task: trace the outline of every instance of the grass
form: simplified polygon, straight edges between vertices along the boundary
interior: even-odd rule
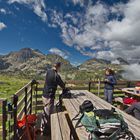
[[[26,84],[31,80],[25,79],[23,79],[19,77],[15,77],[15,76],[13,77],[5,75],[0,75],[0,98],[10,98],[11,96],[12,95]]]

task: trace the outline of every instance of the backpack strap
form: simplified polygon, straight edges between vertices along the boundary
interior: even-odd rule
[[[73,119],[72,117],[72,121],[75,120],[77,120],[79,115],[80,115],[80,111]]]
[[[79,124],[80,124],[83,117],[84,117],[84,112],[78,120],[75,126],[75,129],[82,126],[83,125],[79,126]],[[78,117],[77,115],[79,114],[75,115]]]

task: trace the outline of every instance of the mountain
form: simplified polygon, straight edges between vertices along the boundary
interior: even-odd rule
[[[116,61],[118,61],[120,65],[129,65],[129,62],[128,62],[122,58],[120,57],[116,59],[118,60]]]
[[[80,70],[86,70],[90,71],[91,69],[91,71],[95,69],[99,69],[98,70],[102,68],[104,66],[105,67],[110,64],[111,64],[111,62],[107,60],[92,58],[94,59],[90,59],[86,61],[82,64],[79,66],[78,66]]]
[[[20,50],[15,52],[10,52],[10,53],[6,55],[1,57],[0,60],[0,72],[10,73],[15,74],[15,73],[18,74],[24,73],[24,74],[33,76],[34,75],[43,75],[45,74],[47,69],[51,67],[55,62],[62,62],[62,72],[65,71],[69,70],[73,70],[74,68],[70,63],[69,61],[64,59],[60,56],[59,55],[51,54],[46,55],[42,53],[42,52],[38,50],[34,50],[30,48],[24,48]]]
[[[19,51],[17,52],[12,52],[5,56],[3,58],[9,62],[19,63],[23,63],[26,62],[32,58],[34,58],[41,57],[41,58],[45,56],[41,53],[30,48],[24,48]]]
[[[106,68],[110,68],[114,70],[116,72],[116,76],[119,78],[121,78],[121,73],[122,69],[121,65],[117,64],[112,64],[111,61],[100,59],[92,58],[94,59],[90,59],[86,61],[82,64],[79,66],[78,67],[78,68],[80,72],[81,73],[77,73],[76,77],[81,80],[85,80],[85,79],[89,80],[98,78],[102,79],[104,78],[105,70]]]
[[[24,48],[18,51],[8,53],[10,54],[0,56],[0,73],[4,73],[12,75],[18,75],[29,78],[33,78],[32,79],[37,77],[40,78],[44,78],[45,73],[46,75],[46,70],[52,67],[52,65],[56,62],[60,62],[62,63],[62,67],[61,72],[62,78],[69,80],[90,80],[96,78],[103,78],[104,72],[107,67],[114,69],[117,72],[122,70],[120,63],[121,64],[127,64],[127,62],[121,58],[118,58],[116,61],[120,64],[112,64],[112,62],[106,60],[93,58],[86,61],[77,67],[75,67],[72,65],[71,65],[69,61],[65,59],[58,55],[54,54],[46,54],[48,55],[43,54],[40,50],[36,50],[29,48]]]
[[[10,66],[12,65],[9,63],[8,63],[1,58],[0,59],[0,69],[2,70],[6,69]]]

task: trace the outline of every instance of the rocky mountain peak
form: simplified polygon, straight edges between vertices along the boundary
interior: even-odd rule
[[[10,53],[6,56],[4,57],[8,57],[6,58],[10,60],[10,58],[12,62],[13,61],[19,63],[23,63],[28,61],[29,59],[37,57],[43,56],[43,54],[30,48],[24,48],[16,52],[12,52]]]

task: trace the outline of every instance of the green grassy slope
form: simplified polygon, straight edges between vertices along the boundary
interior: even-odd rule
[[[19,78],[21,77],[17,77],[2,75],[0,75],[0,98],[9,98],[11,94],[12,95],[13,94],[26,84],[30,81],[30,80]]]

